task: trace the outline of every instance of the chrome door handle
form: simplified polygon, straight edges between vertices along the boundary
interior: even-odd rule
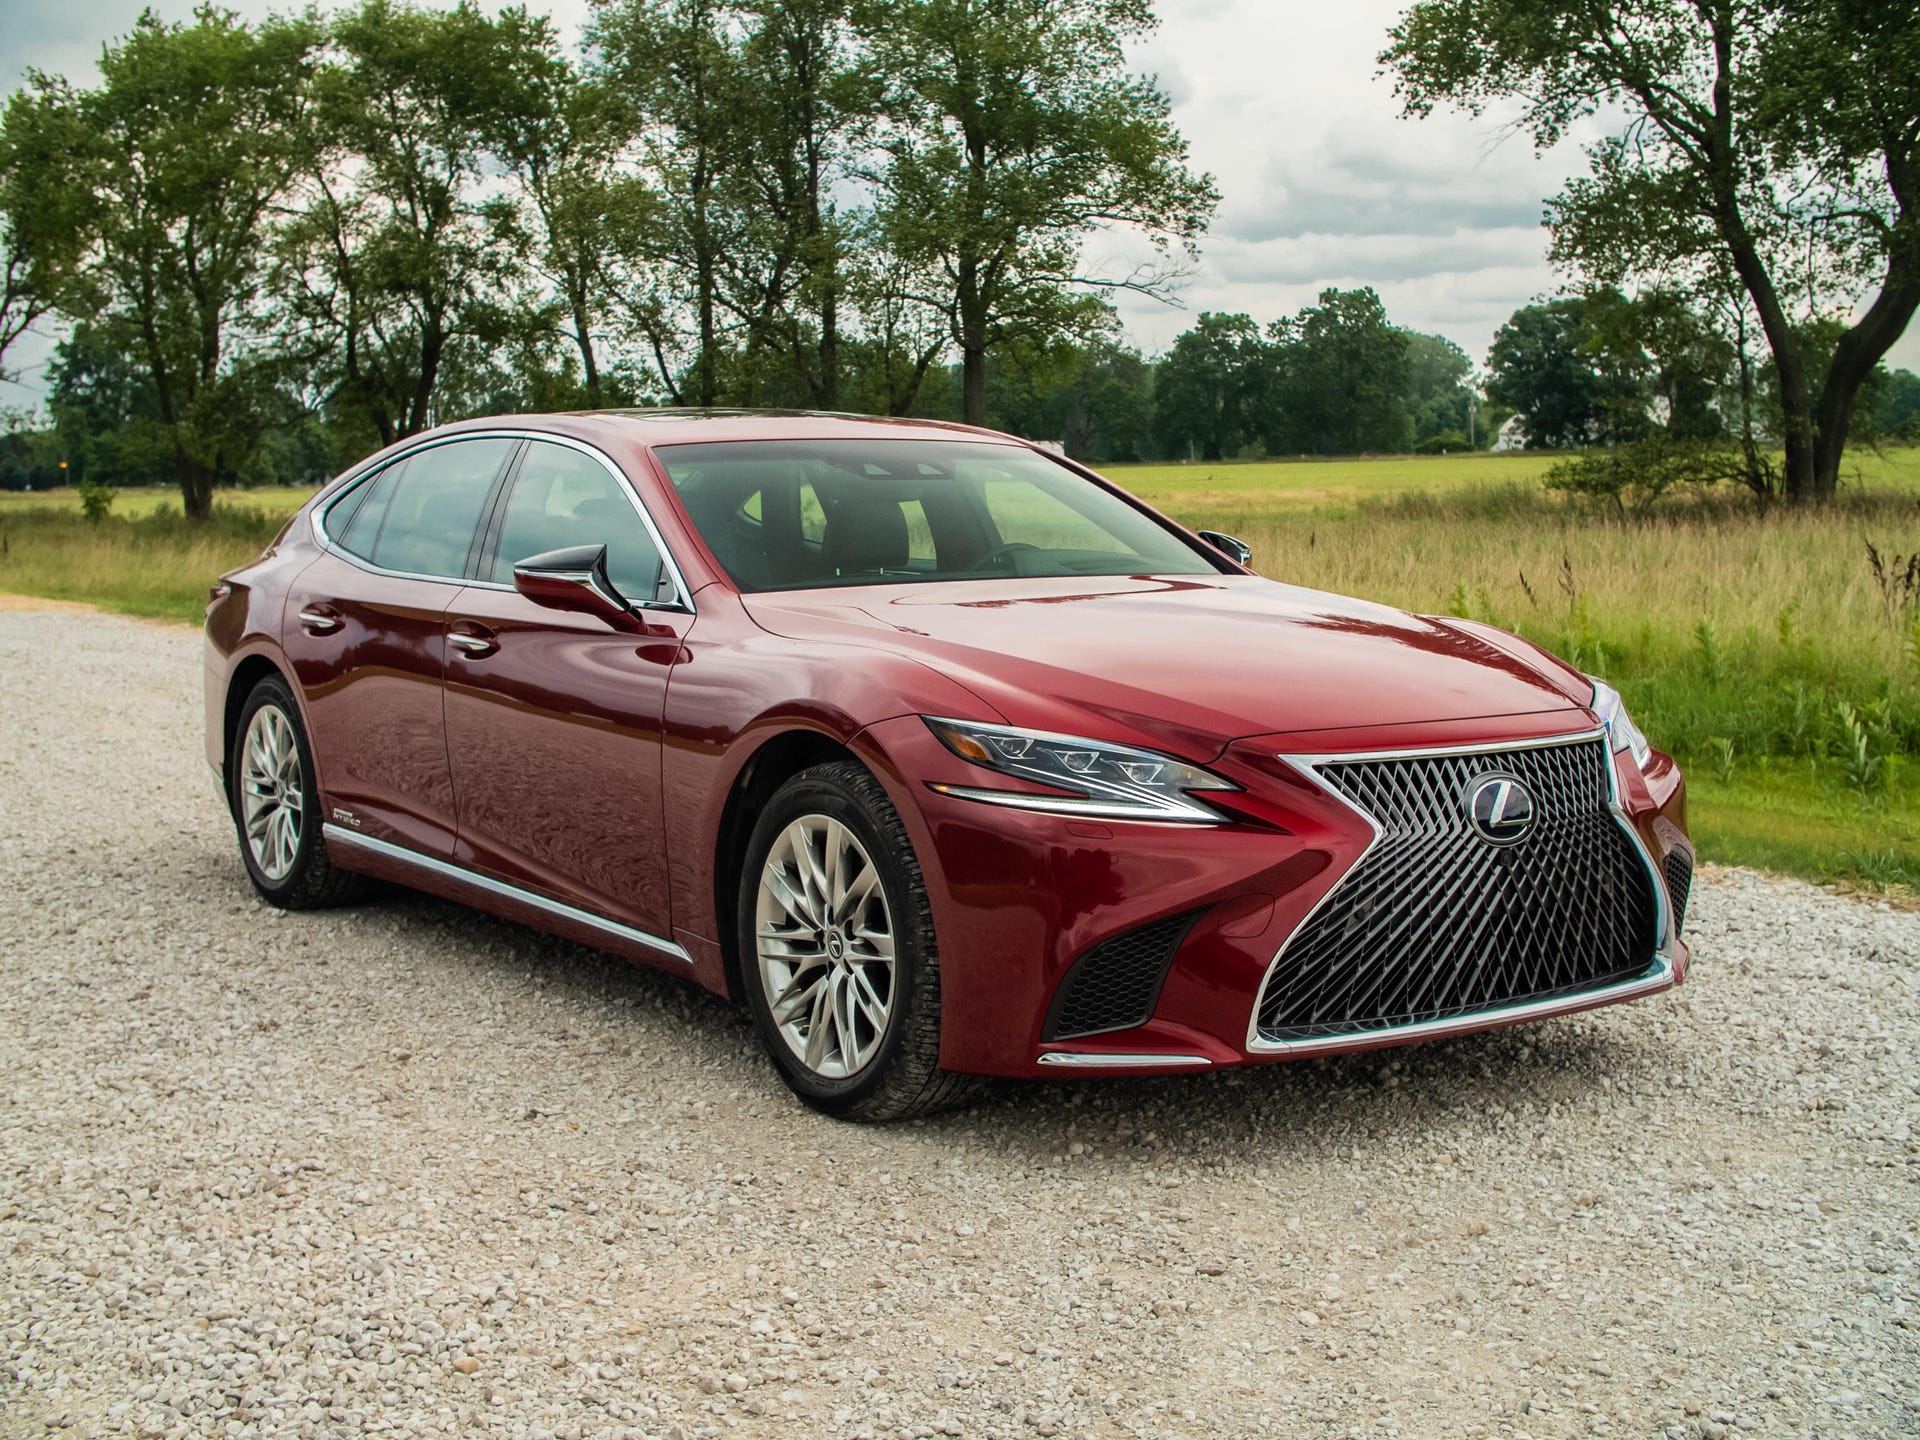
[[[477,635],[462,633],[451,633],[448,638],[450,643],[469,656],[479,658],[494,653],[499,648],[492,639]]]
[[[326,634],[339,630],[343,622],[337,616],[317,607],[307,607],[298,612],[298,620],[310,632],[316,634]]]

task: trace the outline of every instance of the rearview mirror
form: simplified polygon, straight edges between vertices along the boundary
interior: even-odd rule
[[[636,623],[632,608],[611,582],[607,569],[607,548],[604,544],[569,547],[541,553],[517,562],[513,568],[515,590],[534,603],[548,608],[592,615],[619,629],[635,629]]]
[[[1252,549],[1239,539],[1220,532],[1209,530],[1199,530],[1199,537],[1242,566],[1251,566]]]

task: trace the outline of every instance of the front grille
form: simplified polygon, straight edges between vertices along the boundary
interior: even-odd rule
[[[1107,940],[1087,951],[1075,962],[1059,986],[1043,1034],[1043,1040],[1060,1040],[1131,1028],[1144,1024],[1151,1016],[1169,963],[1199,912],[1188,912],[1149,924]]]
[[[1376,822],[1379,838],[1286,943],[1268,978],[1257,1016],[1258,1034],[1270,1042],[1333,1036],[1437,1020],[1603,987],[1645,972],[1656,944],[1656,903],[1650,871],[1609,807],[1609,757],[1602,738],[1492,753],[1427,755],[1321,763],[1315,770],[1328,786]],[[1473,830],[1467,807],[1468,784],[1491,770],[1520,778],[1534,795],[1534,824],[1519,843],[1496,847]]]
[[[1685,918],[1694,866],[1693,853],[1683,848],[1676,848],[1667,855],[1664,868],[1672,913],[1674,934],[1678,935]]]

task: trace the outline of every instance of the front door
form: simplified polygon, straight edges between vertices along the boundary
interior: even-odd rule
[[[677,605],[674,581],[625,479],[594,453],[543,440],[530,443],[481,557],[478,581],[460,593],[447,613],[446,730],[459,818],[456,859],[500,879],[663,938],[671,936],[666,857],[661,822],[661,723],[666,687],[693,617]],[[582,544],[605,544],[614,588],[645,608],[646,634],[616,630],[596,618],[539,607],[512,589],[513,562],[545,551]]]
[[[480,519],[495,480],[520,442],[508,439],[477,439],[431,446],[396,461],[331,505],[322,520],[334,548],[306,568],[292,584],[283,621],[283,644],[306,700],[306,718],[319,772],[322,820],[439,857],[452,854],[456,817],[443,717],[446,611],[461,588]]]

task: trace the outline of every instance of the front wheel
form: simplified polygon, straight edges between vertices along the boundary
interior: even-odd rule
[[[364,885],[363,877],[333,868],[320,829],[316,770],[296,703],[283,681],[269,677],[257,683],[242,708],[229,761],[230,799],[243,859],[252,884],[266,901],[284,909],[310,909],[341,903],[354,897]]]
[[[815,767],[786,782],[761,813],[750,840],[740,885],[737,932],[744,986],[765,1047],[784,1080],[806,1103],[828,1114],[851,1120],[887,1121],[928,1113],[964,1100],[975,1082],[939,1069],[939,964],[928,898],[907,832],[884,790],[868,771],[850,760]]]

